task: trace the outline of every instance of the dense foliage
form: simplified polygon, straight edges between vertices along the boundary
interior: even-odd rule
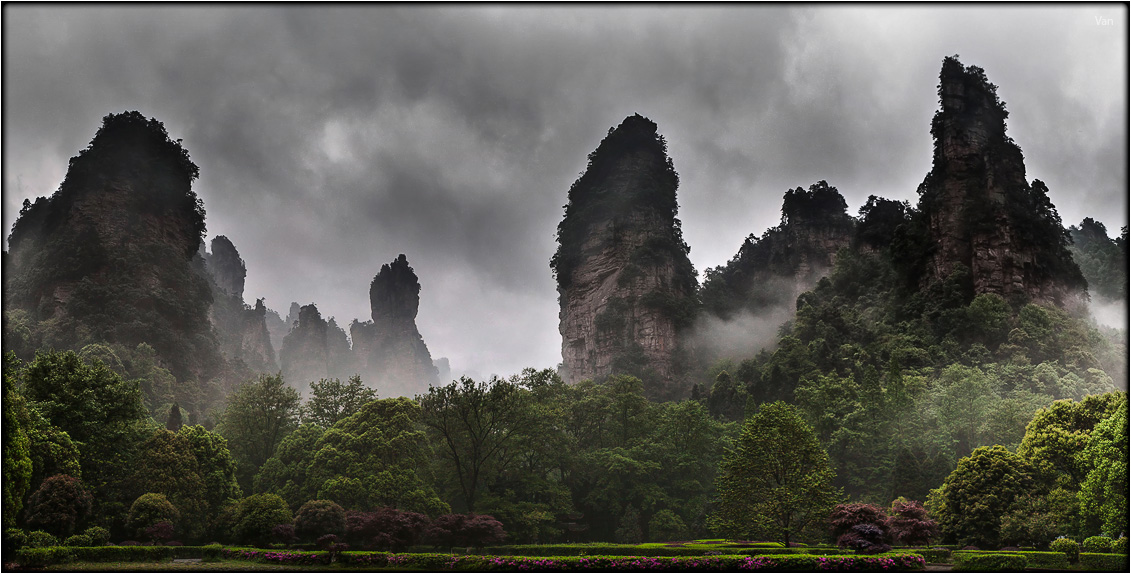
[[[711,518],[712,526],[729,538],[738,539],[768,538],[781,540],[788,547],[792,535],[796,538],[822,528],[840,494],[832,485],[833,471],[830,467],[827,453],[820,447],[812,430],[803,420],[795,408],[780,401],[762,407],[746,420],[734,450],[728,452],[720,467],[718,508]]]
[[[1072,226],[1068,228],[1072,241],[1070,250],[1088,284],[1089,291],[1093,296],[1108,300],[1128,300],[1128,252],[1127,248],[1128,228],[1124,226],[1119,237],[1109,238],[1106,227],[1101,223],[1086,217],[1078,226]]]

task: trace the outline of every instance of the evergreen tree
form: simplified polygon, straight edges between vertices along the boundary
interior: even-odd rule
[[[179,405],[175,401],[171,406],[166,423],[166,429],[171,431],[176,432],[183,426],[182,417]]]

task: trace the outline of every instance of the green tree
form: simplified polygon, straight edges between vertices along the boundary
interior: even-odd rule
[[[1034,465],[1042,482],[1048,487],[1061,486],[1076,492],[1090,469],[1089,460],[1078,455],[1084,448],[1094,427],[1117,411],[1121,403],[1127,401],[1124,393],[1110,393],[1103,395],[1091,395],[1078,402],[1068,399],[1057,401],[1037,412],[1028,425],[1017,453]]]
[[[181,517],[181,513],[168,499],[164,494],[156,493],[147,493],[138,497],[130,507],[126,523],[134,532],[137,537],[144,537],[146,529],[160,522],[167,522],[174,525],[178,523]]]
[[[1029,494],[1037,487],[1032,466],[1023,458],[996,444],[992,447],[980,447],[968,456],[960,460],[956,468],[938,489],[933,490],[928,500],[928,509],[937,522],[944,540],[961,545],[974,545],[984,548],[998,548],[1001,541],[1001,520],[1018,498]]]
[[[207,506],[207,515],[210,520],[214,519],[226,502],[242,498],[242,491],[236,479],[236,466],[228,448],[226,439],[217,433],[209,431],[198,425],[184,425],[177,433],[178,442],[186,447],[195,458],[198,470],[204,489],[204,501]]]
[[[497,377],[486,383],[465,377],[444,387],[430,387],[429,392],[418,398],[422,413],[422,421],[438,438],[441,456],[447,461],[456,477],[463,504],[468,511],[473,512],[487,476],[495,466],[500,465],[499,454],[534,424],[528,404],[530,395],[514,383]]]
[[[243,384],[228,397],[228,403],[215,430],[227,439],[230,451],[237,465],[237,477],[242,488],[246,491],[251,490],[253,475],[272,455],[281,440],[297,426],[300,403],[299,393],[286,385],[281,374],[271,375],[263,374],[256,380]]]
[[[746,394],[743,388],[736,383],[727,371],[722,371],[716,377],[707,400],[708,408],[712,416],[720,417],[728,421],[740,421],[743,417],[746,400]]]
[[[183,425],[181,410],[177,403],[175,401],[171,406],[166,420],[165,427],[168,431],[177,432]]]
[[[191,446],[186,439],[164,428],[159,427],[154,429],[149,439],[142,445],[135,467],[133,492],[141,494],[150,493],[163,494],[183,515],[179,525],[182,532],[193,538],[201,534],[206,524],[208,507],[204,482],[201,477],[199,465]]]
[[[305,406],[302,422],[315,424],[328,429],[339,421],[355,413],[365,404],[377,398],[377,390],[365,387],[359,375],[353,375],[345,384],[338,379],[321,379],[310,384],[311,395]]]
[[[346,529],[346,511],[335,502],[328,500],[309,500],[301,506],[295,516],[294,522],[295,532],[301,539],[314,540],[323,535],[330,534],[344,536]]]
[[[425,434],[417,426],[421,419],[421,408],[410,399],[400,398],[371,401],[356,413],[340,421],[324,433],[315,446],[314,460],[307,478],[307,489],[317,492],[317,498],[333,500],[352,511],[388,506],[434,515],[447,511],[447,507],[424,481],[421,475],[427,456]]]
[[[60,474],[81,478],[80,454],[77,446],[66,433],[53,425],[33,408],[28,410],[31,423],[28,435],[30,440],[32,465],[31,487],[36,488],[48,477]]]
[[[1089,469],[1078,494],[1084,536],[1102,534],[1112,537],[1125,533],[1129,522],[1128,499],[1129,484],[1128,479],[1129,470],[1128,403],[1124,394],[1124,399],[1116,412],[1096,425],[1088,439],[1086,446],[1077,456],[1077,466]]]
[[[302,425],[281,441],[274,454],[259,470],[254,479],[254,488],[257,493],[272,492],[285,499],[291,508],[296,509],[304,502],[316,498],[319,485],[308,479],[313,465],[318,443],[325,432],[323,428],[314,424],[307,423]]]
[[[955,364],[944,369],[933,390],[933,403],[934,411],[944,431],[950,436],[955,448],[954,460],[967,455],[976,447],[985,445],[987,441],[986,423],[989,412],[997,397],[990,380],[982,370]]]
[[[29,527],[42,529],[60,538],[64,538],[71,535],[90,513],[92,501],[91,497],[78,478],[62,475],[57,475],[49,478],[29,497],[26,512],[27,523]]]
[[[292,513],[283,500],[276,495],[267,493],[249,496],[240,501],[235,519],[233,533],[238,543],[263,546],[270,542],[273,528],[282,524],[291,524],[293,520]]]
[[[129,481],[131,477],[137,448],[149,435],[149,428],[142,418],[146,415],[137,381],[125,381],[116,373],[97,360],[90,364],[84,363],[74,351],[37,353],[34,361],[23,371],[25,396],[30,406],[42,414],[50,423],[66,433],[78,448],[84,484],[91,490],[95,506],[93,512],[97,522],[105,524],[117,523],[124,519],[130,499]]]
[[[717,481],[719,497],[717,510],[710,518],[711,527],[729,538],[746,538],[772,537],[780,539],[788,546],[790,539],[822,528],[840,494],[832,485],[834,476],[827,453],[821,448],[813,431],[803,420],[795,408],[783,402],[762,405],[758,412],[747,418],[735,447],[724,456]]]
[[[72,351],[61,352],[37,353],[35,360],[24,371],[24,394],[48,420],[67,433],[73,440],[86,444],[115,439],[113,434],[121,425],[131,423],[145,415],[140,390],[136,381],[124,381],[99,360],[87,365]]]
[[[31,453],[32,443],[28,435],[30,419],[25,402],[16,389],[16,380],[21,364],[13,352],[9,351],[4,356],[2,421],[3,425],[3,528],[14,527],[16,516],[23,507],[24,499],[31,485],[33,467]]]

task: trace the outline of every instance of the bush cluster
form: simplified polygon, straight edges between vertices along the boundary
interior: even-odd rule
[[[1067,560],[1073,564],[1077,562],[1080,549],[1080,545],[1074,540],[1067,538],[1059,538],[1050,542],[1049,550],[1053,552],[1060,552],[1066,555]]]
[[[1082,552],[1093,553],[1112,553],[1113,543],[1111,537],[1101,536],[1093,536],[1087,538],[1084,540],[1081,548]]]

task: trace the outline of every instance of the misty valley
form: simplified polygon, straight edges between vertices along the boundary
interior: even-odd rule
[[[122,563],[146,570],[175,559],[307,569],[516,570],[923,570],[929,562],[969,570],[1127,570],[1128,511],[1128,228],[1115,233],[1091,217],[1065,226],[1041,179],[1028,180],[1022,150],[1006,132],[1007,108],[983,70],[952,56],[941,61],[937,111],[929,124],[934,156],[913,203],[873,196],[852,207],[831,180],[784,191],[778,226],[752,231],[728,263],[699,272],[691,262],[678,215],[679,175],[658,124],[636,113],[609,129],[568,191],[549,268],[558,292],[562,363],[475,379],[430,351],[416,321],[430,277],[412,268],[412,253],[384,252],[380,268],[355,270],[371,280],[368,316],[340,325],[312,302],[275,310],[244,288],[249,267],[222,228],[208,239],[205,205],[193,188],[202,168],[162,122],[137,111],[107,114],[88,146],[71,159],[55,193],[23,203],[3,256],[3,507],[5,569]]]

